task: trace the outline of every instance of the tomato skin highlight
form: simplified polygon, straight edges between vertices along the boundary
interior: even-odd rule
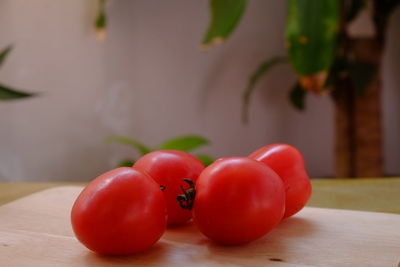
[[[249,157],[264,163],[276,172],[280,177],[285,185],[286,197],[286,205],[284,218],[290,217],[300,211],[307,203],[312,193],[312,188],[310,180],[305,169],[303,157],[299,150],[292,146],[287,144],[272,144],[263,147],[250,154]]]
[[[132,168],[124,167],[112,170],[101,175],[95,179],[80,193],[73,206],[71,212],[71,221],[73,230],[79,241],[89,249],[100,254],[111,255],[126,255],[136,253],[147,249],[160,239],[166,228],[166,207],[164,198],[158,184],[146,174]]]
[[[196,189],[196,198],[193,211],[195,223],[201,232],[210,239],[217,243],[228,245],[236,245],[248,243],[261,237],[268,233],[275,226],[280,222],[284,213],[284,206],[285,196],[283,183],[276,173],[263,164],[254,160],[244,157],[221,158],[207,167],[201,174],[197,182]]]
[[[182,224],[188,221],[192,218],[192,213],[190,210],[184,209],[180,206],[177,200],[177,196],[183,194],[181,186],[186,190],[190,187],[182,178],[188,178],[195,182],[197,181],[198,177],[205,167],[202,162],[192,155],[186,152],[174,150],[159,150],[147,154],[140,158],[133,166],[134,168],[147,173],[160,185],[165,186],[164,194],[167,205],[168,217],[168,225],[175,225]]]

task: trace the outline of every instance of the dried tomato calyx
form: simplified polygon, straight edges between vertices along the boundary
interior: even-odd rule
[[[182,185],[180,186],[183,193],[182,195],[178,195],[177,197],[177,201],[178,201],[181,208],[190,210],[193,208],[196,192],[195,187],[195,183],[193,180],[186,178],[184,178],[183,181],[185,181],[189,186],[189,187],[186,191]]]

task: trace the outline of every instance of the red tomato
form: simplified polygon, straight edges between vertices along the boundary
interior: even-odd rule
[[[251,158],[263,162],[277,173],[280,177],[285,185],[286,197],[286,206],[284,218],[291,216],[298,212],[305,206],[311,195],[312,190],[310,180],[305,169],[303,157],[299,151],[294,147],[287,144],[273,144],[260,148],[248,156]]]
[[[186,190],[189,190],[189,185],[182,179],[186,178],[195,182],[202,171],[205,168],[202,162],[192,155],[183,151],[167,150],[162,150],[149,153],[140,158],[133,166],[134,168],[147,173],[160,185],[165,187],[164,192],[167,205],[168,217],[168,225],[180,224],[189,221],[192,216],[192,212],[187,209],[183,209],[179,204],[176,197],[183,194],[181,186]]]
[[[200,176],[197,182],[196,189],[196,198],[193,211],[194,215],[194,220],[200,231],[212,240],[218,243],[232,245],[242,244],[250,242],[263,236],[279,223],[284,213],[284,204],[285,196],[283,183],[276,173],[264,164],[245,157],[233,157],[220,159],[216,161],[205,169]]]
[[[76,200],[72,208],[71,215],[71,220],[73,229],[78,240],[91,250],[101,254],[122,255],[135,253],[146,249],[154,244],[162,235],[166,228],[166,207],[162,192],[157,184],[147,175],[139,171],[132,168],[122,167],[110,171],[101,175],[91,182],[81,193]]]

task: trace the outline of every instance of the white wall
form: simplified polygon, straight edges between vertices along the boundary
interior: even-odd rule
[[[243,126],[240,120],[241,94],[250,74],[261,60],[277,54],[284,54],[283,37],[285,1],[271,1],[257,0],[249,1],[249,7],[238,29],[226,43],[205,53],[197,49],[208,22],[207,1],[170,0],[166,1],[147,0],[143,1],[122,0],[112,1],[108,7],[110,23],[107,40],[102,43],[96,42],[92,27],[96,0],[71,0],[67,1],[43,0],[28,1],[20,0],[2,0],[0,4],[0,48],[14,42],[15,49],[0,72],[0,82],[42,93],[39,97],[17,102],[0,102],[0,180],[88,180],[113,167],[118,160],[133,154],[132,150],[117,144],[103,144],[103,138],[110,135],[129,135],[151,145],[155,145],[170,137],[188,133],[202,134],[212,140],[213,144],[202,150],[215,156],[246,155],[260,146],[274,142],[287,142],[297,146],[303,151],[311,177],[333,176],[333,108],[329,98],[308,96],[306,112],[298,113],[287,103],[287,92],[295,79],[288,65],[278,67],[262,80],[252,100],[249,125]],[[399,155],[399,98],[398,81],[400,35],[392,34],[396,39],[391,39],[385,63],[387,67],[385,90],[385,121],[388,126],[386,148],[387,172],[400,174]],[[393,22],[391,33],[395,33],[400,23],[398,19]]]

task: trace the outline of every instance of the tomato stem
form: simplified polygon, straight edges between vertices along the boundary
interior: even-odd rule
[[[160,185],[161,192],[162,190],[164,192],[166,188],[166,186],[162,185]]]
[[[195,183],[193,180],[186,178],[184,178],[183,181],[184,181],[189,185],[189,189],[185,190],[183,186],[182,185],[180,186],[183,193],[182,195],[178,195],[177,197],[177,201],[178,201],[181,208],[190,210],[193,208],[196,192],[195,187]]]

